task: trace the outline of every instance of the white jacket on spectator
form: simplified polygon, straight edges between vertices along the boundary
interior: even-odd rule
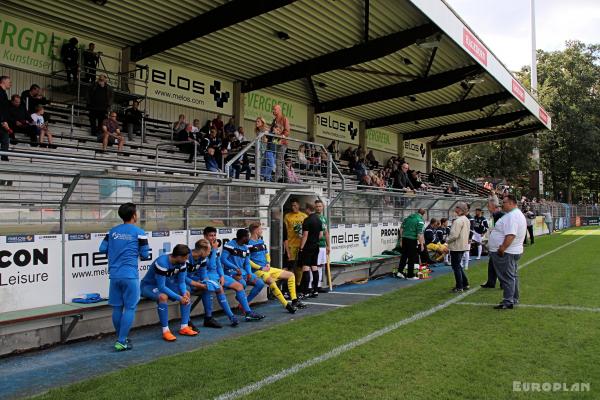
[[[450,233],[447,239],[448,247],[450,251],[466,251],[470,250],[469,240],[470,228],[470,222],[467,217],[463,215],[457,218],[452,224],[451,228]]]

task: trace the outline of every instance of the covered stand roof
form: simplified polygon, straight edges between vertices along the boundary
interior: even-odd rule
[[[142,63],[144,58],[152,56],[171,63],[180,64],[242,82],[242,92],[268,88],[282,95],[314,105],[316,112],[335,111],[366,122],[367,128],[379,127],[404,135],[404,139],[423,139],[438,148],[518,136],[551,127],[550,118],[531,95],[450,7],[441,0],[252,0],[167,0],[159,2],[151,0],[109,0],[105,6],[99,6],[90,1],[55,0],[51,2],[32,0],[7,0],[3,7],[12,13],[26,17],[33,15],[41,16],[45,23],[63,30],[80,31],[121,47],[130,47],[133,60]]]

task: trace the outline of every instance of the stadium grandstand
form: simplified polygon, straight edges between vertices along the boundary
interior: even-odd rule
[[[227,301],[218,296],[218,289],[207,299],[219,312],[226,301],[237,315],[242,291],[261,314],[241,312],[248,320],[266,313],[270,325],[288,323],[291,317],[272,305],[283,295],[294,317],[318,314],[354,303],[337,299],[347,283],[403,275],[399,245],[403,223],[422,211],[428,219],[452,219],[457,208],[482,209],[487,220],[489,189],[474,181],[432,167],[432,149],[506,139],[551,129],[551,117],[477,35],[443,0],[190,0],[154,2],[149,0],[59,1],[6,0],[0,6],[0,86],[6,94],[2,107],[0,156],[0,356],[18,363],[19,357],[35,357],[51,345],[52,349],[68,349],[71,345],[84,352],[92,337],[111,342],[103,351],[111,353],[115,330],[109,303],[109,229],[123,222],[123,204],[135,203],[136,220],[149,251],[145,261],[139,261],[139,279],[158,268],[155,259],[174,260],[181,244],[199,252],[202,240],[216,227],[218,256],[242,254],[244,230],[258,223],[273,266],[288,266],[304,296],[276,293],[288,287],[265,281],[263,291],[248,277],[248,289],[225,291]],[[154,342],[122,364],[98,356],[110,365],[105,371],[95,367],[78,376],[82,357],[69,369],[71,377],[50,377],[48,381],[25,388],[17,383],[41,376],[42,369],[16,369],[6,397],[26,396],[121,368],[228,339],[222,332],[201,344],[178,344],[174,351]],[[327,258],[319,261],[317,271],[295,271],[291,232],[302,236],[303,224],[292,218],[302,213],[295,206],[311,214],[314,201],[327,233]],[[580,225],[598,225],[598,209],[555,203],[533,204],[535,236]],[[165,308],[177,320],[190,312],[193,321],[216,321],[206,318],[206,297],[192,292],[185,312],[183,293]],[[147,298],[138,304],[133,325],[136,331],[157,330],[156,303]],[[453,271],[445,264],[443,251],[437,268],[418,266],[414,277],[423,280]],[[416,283],[390,278],[379,294]],[[331,308],[319,308],[316,295],[330,291]],[[241,324],[250,333],[263,324]],[[200,336],[210,336],[215,330],[202,329]]]

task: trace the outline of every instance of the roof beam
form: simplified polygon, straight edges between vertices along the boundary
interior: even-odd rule
[[[373,128],[392,125],[396,124],[449,115],[478,110],[492,104],[508,99],[512,97],[508,92],[504,91],[503,92],[492,94],[455,102],[412,111],[378,118],[366,121],[366,128]]]
[[[472,136],[433,143],[430,146],[435,149],[453,147],[470,144],[480,143],[498,140],[513,138],[525,135],[534,132],[545,129],[544,125],[538,124],[531,127],[524,127],[517,129],[513,128],[491,133],[487,133],[483,135]]]
[[[249,92],[303,78],[308,75],[312,76],[333,70],[339,69],[377,59],[388,55],[414,44],[416,40],[428,37],[440,30],[433,24],[426,24],[420,26],[361,43],[349,48],[341,49],[321,56],[284,67],[278,70],[268,72],[262,75],[247,79],[242,85],[242,92]]]
[[[477,65],[473,65],[430,76],[426,78],[418,78],[411,81],[403,82],[351,95],[322,103],[316,112],[319,113],[343,109],[416,94],[430,91],[440,89],[460,81],[474,74],[481,72],[481,67]]]
[[[137,61],[155,55],[190,41],[258,16],[293,3],[296,0],[233,0],[173,27],[141,42],[131,46],[131,61]]]
[[[446,135],[451,133],[482,129],[503,125],[531,115],[530,111],[526,110],[521,110],[519,111],[513,112],[486,118],[482,118],[474,120],[451,124],[443,126],[407,133],[404,134],[404,140],[408,140],[440,135]]]

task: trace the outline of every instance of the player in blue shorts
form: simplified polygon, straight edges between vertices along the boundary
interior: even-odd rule
[[[112,307],[112,322],[118,337],[114,347],[116,351],[130,350],[132,347],[128,337],[135,315],[136,308],[140,297],[138,262],[139,258],[146,260],[150,258],[150,251],[146,234],[142,229],[135,225],[138,221],[136,205],[132,203],[125,203],[120,206],[118,211],[119,217],[123,220],[123,224],[113,227],[105,237],[100,246],[99,252],[107,254],[110,281],[109,294],[109,303]]]
[[[218,301],[221,307],[230,320],[233,327],[237,326],[239,322],[231,310],[223,290],[224,276],[223,271],[217,256],[218,243],[215,241],[213,252],[209,241],[205,239],[200,239],[195,244],[194,249],[191,250],[188,260],[186,283],[191,289],[200,290],[205,311],[204,322],[204,327],[223,328],[212,316],[212,293],[215,293]],[[210,279],[208,275],[209,266],[212,271],[217,270],[217,276],[212,276],[219,279]],[[193,325],[189,323],[193,330]]]
[[[194,336],[199,333],[188,326],[191,310],[190,294],[187,289],[186,280],[186,272],[187,262],[190,250],[186,244],[178,244],[174,248],[171,254],[164,254],[155,259],[147,273],[141,282],[141,292],[143,297],[156,301],[159,319],[162,327],[163,340],[171,342],[177,339],[170,331],[168,323],[168,299],[180,302],[181,324],[179,334],[186,336]]]
[[[243,282],[239,282],[227,274],[223,274],[224,269],[221,260],[222,256],[218,254],[218,249],[217,230],[213,227],[206,227],[203,232],[205,239],[208,240],[212,247],[211,254],[217,254],[216,263],[212,264],[209,263],[207,270],[209,279],[217,281],[226,289],[234,290],[236,292],[235,296],[238,301],[246,321],[255,321],[264,318],[264,316],[255,312],[250,308],[248,299],[245,292],[245,285]]]
[[[250,234],[248,230],[244,229],[239,229],[236,234],[236,238],[223,245],[223,251],[221,257],[221,261],[225,274],[239,283],[243,285],[244,289],[248,285],[254,286],[247,298],[249,304],[260,292],[265,286],[264,281],[256,276],[252,271],[250,260],[250,253],[247,246],[250,239]]]

